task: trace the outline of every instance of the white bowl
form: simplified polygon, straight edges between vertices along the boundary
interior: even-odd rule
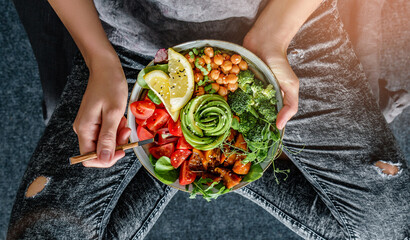
[[[255,74],[255,77],[265,82],[273,85],[276,91],[277,106],[278,112],[283,106],[283,100],[278,82],[271,70],[263,61],[254,54],[240,45],[218,40],[197,40],[180,44],[172,47],[175,51],[180,52],[190,49],[195,48],[199,49],[208,46],[220,49],[224,52],[230,53],[234,52],[242,56],[242,57],[248,64],[249,69]],[[148,158],[148,145],[141,147],[137,147],[133,149],[141,163],[150,174],[156,178],[154,171],[154,168]],[[131,130],[130,141],[133,142],[139,141],[137,134],[136,128],[135,118],[131,112],[129,105],[128,108],[128,126]],[[141,88],[136,81],[131,94],[129,104],[135,101],[139,100],[140,96],[144,89]],[[180,185],[178,180],[171,184],[170,186],[183,191],[187,191],[185,186]],[[263,161],[260,165],[264,171],[270,166],[271,161]],[[276,153],[279,149],[279,143],[271,147],[269,154]],[[246,182],[241,182],[241,183],[232,188],[235,190],[245,186],[250,183]],[[284,133],[284,129],[280,131],[281,141]],[[154,64],[153,60],[147,65],[150,66]],[[188,192],[192,191],[192,186],[189,186]]]

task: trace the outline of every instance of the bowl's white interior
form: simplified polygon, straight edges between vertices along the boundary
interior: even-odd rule
[[[203,47],[210,46],[220,49],[235,52],[242,56],[242,58],[246,60],[250,69],[255,73],[256,78],[269,83],[273,85],[276,91],[277,105],[278,112],[282,107],[283,101],[279,85],[274,75],[268,66],[254,54],[241,46],[228,42],[216,40],[199,40],[188,42],[172,47],[175,51],[179,52],[190,49],[195,48],[199,49]],[[148,158],[148,145],[143,147],[137,147],[133,149],[138,158],[144,167],[155,177],[154,168]],[[128,106],[128,125],[131,129],[130,141],[133,142],[139,141],[137,134],[135,119]],[[131,94],[129,103],[131,103],[138,100],[143,90],[136,82]],[[180,185],[177,179],[177,181],[170,185],[170,186],[186,192],[185,186]],[[266,170],[272,162],[266,161],[261,164],[262,169]],[[234,187],[234,190],[242,187],[248,184],[247,182],[242,182]],[[279,149],[277,145],[271,148],[270,152],[274,153]],[[284,130],[280,131],[281,139],[283,136]],[[191,191],[192,187],[191,185],[188,190]],[[153,61],[149,64],[149,65],[153,65]]]

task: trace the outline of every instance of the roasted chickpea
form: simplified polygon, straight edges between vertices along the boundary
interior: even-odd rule
[[[197,84],[200,80],[203,80],[203,76],[201,72],[196,72],[194,75],[194,79]]]
[[[229,60],[230,59],[230,55],[225,53],[222,54],[222,55],[224,58],[224,60]]]
[[[215,55],[213,59],[215,64],[220,65],[222,65],[224,60],[224,57],[220,54],[216,54],[218,55]]]
[[[232,55],[230,59],[233,64],[239,64],[241,62],[242,58],[240,55],[236,54],[233,54],[235,55]]]
[[[210,57],[206,55],[202,55],[202,57],[204,60],[206,64],[210,64],[211,62],[211,58]]]
[[[226,96],[228,93],[228,91],[226,87],[220,86],[218,92],[219,95],[222,96]]]
[[[235,74],[230,74],[226,77],[226,81],[228,84],[232,84],[237,82],[238,78]]]
[[[214,56],[214,51],[212,47],[206,47],[204,50],[205,55],[206,55],[211,58]]]
[[[229,72],[232,68],[232,62],[228,60],[225,60],[221,66],[222,71],[225,72]]]
[[[218,69],[219,67],[220,66],[213,62],[213,58],[212,60],[211,58],[212,63],[211,61],[211,68],[214,69]]]
[[[236,91],[238,87],[238,82],[234,82],[236,83],[230,83],[227,85],[227,89],[232,92]]]
[[[233,64],[232,66],[232,70],[231,68],[230,73],[234,74],[238,74],[240,71],[239,66],[235,64]]]
[[[206,65],[205,64],[205,62],[203,58],[199,57],[197,57],[198,61],[198,64],[202,66]]]
[[[195,68],[195,66],[193,62],[190,62],[191,68]]]
[[[195,95],[198,96],[204,95],[205,93],[204,87],[200,86],[200,88],[199,86],[195,92]]]
[[[247,65],[246,61],[242,60],[238,65],[240,69],[240,70],[244,71],[248,69],[248,63]]]
[[[209,75],[210,78],[214,80],[217,80],[219,78],[220,72],[220,71],[215,69],[211,71]]]
[[[224,78],[225,80],[224,74],[220,74],[218,78],[217,80],[216,78],[216,83],[220,84],[220,85],[224,84]]]
[[[219,91],[220,85],[217,83],[212,83],[211,85],[213,90],[214,89],[217,93]]]

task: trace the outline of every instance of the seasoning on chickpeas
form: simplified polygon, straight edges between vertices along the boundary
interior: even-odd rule
[[[224,74],[220,74],[218,78],[217,80],[216,78],[216,83],[220,84],[220,85],[224,84],[224,77],[225,79]]]
[[[220,72],[220,71],[215,69],[211,71],[209,75],[209,77],[213,80],[217,80],[219,78]]]
[[[211,58],[209,56],[205,55],[202,56],[202,57],[204,60],[206,64],[210,64],[211,62]]]
[[[238,87],[238,82],[234,82],[236,83],[230,83],[227,85],[227,89],[232,92],[236,91]]]
[[[211,67],[212,69],[216,69],[219,68],[219,64],[218,66],[215,62],[211,62]],[[238,69],[239,69],[239,68],[238,67]]]
[[[220,65],[222,65],[224,61],[224,57],[220,54],[216,54],[213,59],[215,64]]]
[[[238,78],[235,74],[230,74],[226,77],[226,81],[228,84],[232,84],[236,82],[237,82]]]
[[[204,95],[205,93],[204,87],[200,86],[200,88],[199,86],[195,92],[195,95],[198,96]]]
[[[240,72],[248,69],[248,63],[238,54],[231,55],[226,53],[222,53],[218,50],[214,51],[213,47],[205,47],[201,55],[196,49],[195,56],[191,52],[185,55],[194,71],[194,79],[196,83],[201,83],[201,86],[196,86],[195,95],[198,96],[208,93],[217,93],[226,99],[228,92],[235,92],[238,88],[238,75]]]
[[[221,86],[217,83],[212,83],[211,86],[212,84],[212,89],[216,90],[214,91],[217,92],[218,92],[220,87]]]
[[[229,72],[232,68],[232,62],[228,60],[225,60],[221,66],[222,71],[225,72]]]
[[[195,58],[199,60],[194,60],[198,62],[197,63],[201,66],[204,66],[205,64],[205,60],[203,58],[199,57]]]
[[[241,62],[242,58],[240,55],[236,54],[233,54],[235,55],[232,55],[230,59],[233,64],[239,64]]]
[[[204,50],[205,55],[206,55],[211,58],[214,57],[214,51],[212,47],[206,47]]]
[[[196,83],[197,83],[202,80],[203,80],[203,76],[201,72],[196,72],[194,75],[194,79]]]
[[[246,61],[242,60],[238,65],[240,69],[240,70],[244,71],[248,69],[248,63],[247,65]]]
[[[228,93],[227,87],[226,89],[224,86],[220,86],[218,92],[219,95],[222,96],[226,96]]]
[[[230,73],[234,74],[238,74],[240,71],[239,66],[237,64],[233,64],[232,66],[232,70],[231,68]]]

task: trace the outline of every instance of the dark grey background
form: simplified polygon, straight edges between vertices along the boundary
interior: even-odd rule
[[[0,141],[1,145],[0,152],[0,239],[5,239],[9,217],[17,189],[31,155],[45,128],[42,118],[41,105],[42,93],[37,65],[26,34],[11,1],[5,0],[0,0],[0,63]],[[261,208],[255,205],[248,200],[235,194],[228,194],[215,201],[208,203],[202,199],[190,200],[187,194],[180,192],[174,198],[149,234],[147,239],[298,239],[298,237]],[[410,156],[409,136],[410,116],[410,107],[396,119],[390,125],[400,144],[408,161]]]

